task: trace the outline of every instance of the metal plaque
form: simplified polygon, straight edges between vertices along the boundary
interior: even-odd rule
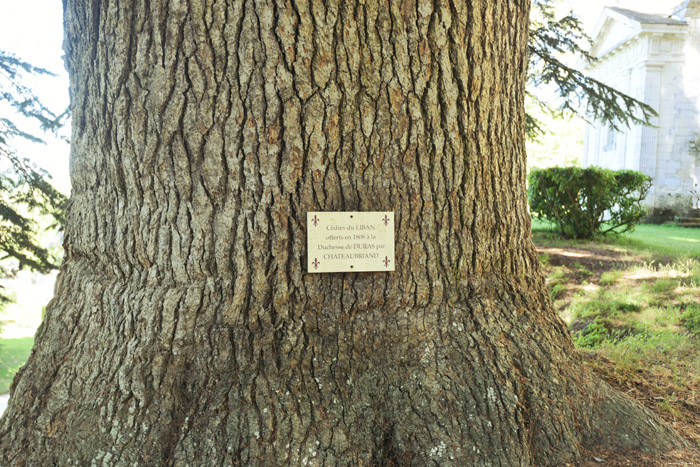
[[[394,212],[307,212],[307,268],[309,273],[391,271],[395,271],[394,252]]]

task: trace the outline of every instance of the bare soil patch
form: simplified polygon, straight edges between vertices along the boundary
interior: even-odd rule
[[[600,248],[575,248],[553,247],[537,247],[538,254],[548,254],[550,266],[564,266],[570,269],[578,269],[582,266],[589,271],[599,276],[603,273],[611,270],[627,268],[634,265],[640,265],[644,263],[640,257],[631,255],[624,252]]]
[[[560,268],[564,274],[562,280],[567,284],[566,289],[561,290],[555,299],[555,308],[559,313],[568,308],[575,293],[581,289],[596,289],[601,281],[601,277],[605,272],[624,269],[636,265],[644,265],[643,258],[619,251],[601,248],[565,247],[551,247],[537,246],[537,251],[540,256],[546,258],[543,265],[546,275],[550,274],[554,268]]]

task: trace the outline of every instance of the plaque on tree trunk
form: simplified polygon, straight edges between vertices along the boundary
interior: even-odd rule
[[[307,268],[310,273],[348,272],[394,271],[394,212],[307,212]]]

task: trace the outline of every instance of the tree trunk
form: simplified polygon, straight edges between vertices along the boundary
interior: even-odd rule
[[[73,125],[71,168],[73,189],[65,236],[66,260],[30,359],[14,380],[10,404],[0,426],[2,465],[443,465],[549,465],[577,460],[582,445],[662,450],[680,445],[677,436],[636,403],[616,393],[584,372],[566,328],[553,311],[531,242],[525,192],[524,91],[529,1],[222,0],[65,1],[66,62],[71,78]],[[306,274],[306,211],[395,211],[396,272]]]

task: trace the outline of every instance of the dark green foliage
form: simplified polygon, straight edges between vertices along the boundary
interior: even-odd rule
[[[617,328],[608,320],[599,316],[592,320],[584,327],[579,331],[574,331],[572,336],[576,345],[582,348],[595,348],[607,343],[615,343],[631,336],[640,335],[640,330],[632,328]]]
[[[44,143],[41,138],[21,129],[5,115],[0,115],[0,277],[7,277],[16,270],[26,268],[42,272],[56,268],[58,259],[37,241],[39,227],[34,219],[39,215],[54,219],[54,227],[62,223],[66,197],[50,184],[48,174],[27,159],[18,155],[11,145],[13,139],[19,138],[34,142]],[[37,122],[43,131],[56,131],[64,122],[66,114],[56,115],[42,105],[29,88],[21,84],[27,74],[52,75],[48,71],[33,66],[0,49],[0,101],[5,109],[10,108],[19,114]],[[10,299],[0,293],[0,305]]]
[[[695,334],[700,334],[700,305],[694,303],[687,306],[686,310],[682,313],[681,317],[684,327],[689,331]]]
[[[600,345],[610,339],[610,329],[603,320],[597,317],[586,325],[583,329],[574,335],[574,340],[577,346],[583,348],[594,348]]]
[[[561,283],[557,283],[555,284],[549,288],[549,293],[550,297],[552,300],[556,300],[558,298],[566,292],[566,285]]]
[[[559,98],[558,105],[552,106],[529,91],[527,96],[544,109],[554,113],[572,112],[584,118],[602,121],[619,130],[620,125],[642,124],[649,125],[652,117],[658,115],[652,107],[584,74],[580,71],[567,65],[561,60],[565,54],[573,54],[589,62],[594,60],[581,45],[589,41],[578,18],[571,13],[560,19],[555,18],[553,4],[555,0],[535,0],[533,4],[529,35],[530,62],[528,68],[528,82],[533,87],[553,86]],[[540,123],[530,115],[526,115],[526,134],[533,139],[542,133]]]
[[[562,235],[567,238],[591,238],[600,233],[606,233],[614,230],[620,232],[628,231],[646,215],[647,209],[642,203],[648,192],[651,185],[651,178],[637,171],[627,170],[614,171],[597,167],[580,168],[576,167],[555,167],[544,169],[534,169],[529,176],[528,196],[532,215],[557,224]]]

